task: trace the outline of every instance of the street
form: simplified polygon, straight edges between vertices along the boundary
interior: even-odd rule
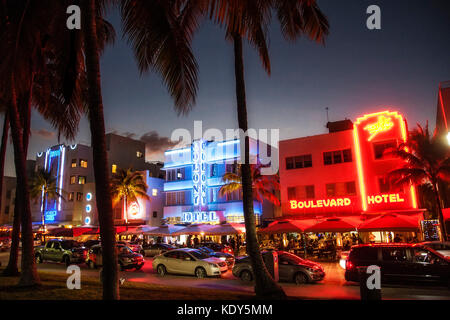
[[[128,281],[179,287],[188,287],[203,288],[253,293],[253,287],[251,283],[244,283],[234,277],[230,270],[219,278],[198,279],[193,276],[187,276],[169,275],[162,277],[158,276],[152,268],[152,258],[147,257],[143,268],[138,271],[133,270],[120,272],[120,276]],[[350,299],[348,300],[360,299],[359,284],[346,282],[344,278],[344,270],[340,268],[337,263],[322,263],[326,274],[324,281],[318,283],[299,286],[289,283],[280,283],[288,296],[307,299]],[[450,291],[445,287],[438,287],[426,285],[383,285],[382,292],[383,299],[395,300],[399,299],[414,300],[450,300]],[[61,263],[46,262],[42,264],[38,264],[38,270],[60,274],[66,274],[66,267]],[[91,270],[84,265],[80,265],[83,275],[89,277],[98,277],[100,270]],[[0,261],[2,266],[6,266],[8,259],[8,252],[0,253]]]

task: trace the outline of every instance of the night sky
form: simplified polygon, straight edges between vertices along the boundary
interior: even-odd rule
[[[437,96],[439,82],[450,80],[450,1],[446,0],[344,0],[318,0],[319,5],[330,21],[330,34],[324,46],[302,38],[295,43],[288,43],[281,37],[278,22],[274,19],[270,32],[271,78],[265,74],[253,49],[245,47],[246,84],[250,128],[280,128],[281,139],[285,139],[318,134],[326,132],[326,107],[328,107],[330,120],[354,119],[363,114],[386,109],[397,110],[405,115],[411,129],[417,122],[424,123],[429,120],[433,128],[436,116]],[[206,20],[201,26],[193,45],[199,66],[199,89],[196,106],[188,116],[179,118],[173,108],[173,103],[158,75],[151,74],[140,77],[131,49],[122,37],[120,20],[117,10],[110,10],[108,18],[116,28],[117,40],[114,46],[108,48],[102,58],[101,67],[106,126],[108,132],[131,135],[138,139],[144,135],[154,153],[147,156],[147,160],[162,160],[160,151],[173,146],[167,139],[175,128],[193,129],[193,120],[203,120],[203,128],[235,128],[237,124],[232,46],[224,38],[224,31]],[[33,160],[37,152],[57,143],[56,135],[49,124],[34,112],[32,120],[32,134],[28,157]],[[382,30],[371,31],[366,28],[367,6],[378,4],[382,11]],[[85,119],[81,125],[76,142],[90,145],[89,128]],[[5,175],[14,175],[12,149],[9,145]]]

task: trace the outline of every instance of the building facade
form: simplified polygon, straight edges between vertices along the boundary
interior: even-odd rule
[[[71,225],[98,225],[98,215],[95,198],[95,182],[93,166],[93,155],[91,146],[79,145],[59,145],[48,148],[45,152],[38,153],[36,159],[36,169],[44,169],[52,173],[56,180],[57,187],[63,190],[63,196],[55,200],[44,200],[43,195],[32,204],[33,221],[38,224],[44,215],[46,224]],[[131,212],[129,223],[143,224],[156,221],[155,219],[162,218],[162,189],[163,179],[152,177],[160,175],[154,165],[145,163],[145,143],[115,134],[106,134],[109,173],[113,175],[120,169],[126,169],[131,168],[136,171],[141,171],[149,185],[148,194],[152,200],[150,205],[140,200],[128,206],[128,212]],[[115,224],[121,224],[127,221],[122,203],[118,203],[114,208],[114,216]],[[145,170],[150,167],[153,170]]]
[[[398,146],[407,139],[407,125],[404,117],[396,112],[385,111],[364,116],[357,119],[354,124],[349,120],[327,124],[330,132],[326,134],[281,141],[279,146],[280,158],[280,176],[282,209],[283,217],[298,219],[318,217],[346,216],[384,212],[388,211],[405,212],[417,211],[416,191],[413,187],[398,188],[392,185],[385,176],[388,172],[402,165],[402,161],[389,155],[389,151]]]
[[[193,142],[191,146],[180,149],[165,151],[165,162],[166,180],[164,184],[165,197],[164,218],[166,222],[171,224],[182,223],[205,223],[216,224],[222,222],[240,223],[244,222],[242,196],[239,190],[231,194],[221,197],[219,191],[224,184],[221,177],[227,172],[238,173],[238,162],[240,158],[240,140],[235,140],[219,142],[213,141],[198,140]],[[263,219],[273,217],[273,206],[266,203],[261,203],[254,199],[255,218],[258,225]],[[250,161],[254,163],[258,162],[260,149],[268,146],[251,138],[250,143]]]

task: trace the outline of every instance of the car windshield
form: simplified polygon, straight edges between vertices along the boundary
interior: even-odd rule
[[[133,252],[129,247],[125,246],[118,246],[119,253],[124,254],[126,254],[133,253]]]
[[[431,246],[430,247],[435,250],[450,250],[450,244],[444,243],[433,243],[429,245]]]
[[[205,259],[209,258],[209,255],[205,253],[198,250],[193,250],[188,252],[193,256],[198,259]]]
[[[62,241],[61,244],[62,248],[67,250],[68,249],[77,248],[75,247],[79,247],[82,245],[79,242],[71,240],[64,240],[66,241]]]
[[[285,252],[287,253],[280,254],[280,259],[283,259],[287,261],[292,264],[299,264],[303,263],[304,260],[293,254],[289,253]]]
[[[214,250],[211,249],[207,247],[199,247],[198,249],[202,251],[203,252],[211,254],[214,253]]]

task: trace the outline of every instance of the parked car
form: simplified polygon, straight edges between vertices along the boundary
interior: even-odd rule
[[[201,243],[195,246],[195,248],[202,247],[206,247],[211,249],[216,252],[220,252],[232,254],[233,256],[234,252],[233,250],[230,246],[222,244],[211,242],[204,242],[206,243]]]
[[[134,252],[128,247],[120,244],[116,245],[118,252],[118,261],[121,271],[129,269],[133,269],[139,270],[143,267],[144,263],[144,259],[142,255]],[[102,258],[102,250],[101,245],[94,245],[89,250],[86,259],[86,263],[88,267],[92,269],[100,267],[103,265]]]
[[[72,240],[66,240],[54,239],[46,242],[44,246],[35,247],[35,254],[36,262],[39,263],[46,261],[63,262],[67,265],[81,263],[85,261],[87,251],[86,248],[76,241]]]
[[[375,265],[381,267],[381,282],[432,282],[450,285],[449,281],[450,271],[450,260],[434,250],[421,244],[366,244],[352,247],[346,262],[345,280],[359,282],[358,267],[365,267]]]
[[[89,249],[93,246],[95,245],[99,245],[101,243],[100,240],[88,240],[84,242],[83,246],[88,249]]]
[[[307,260],[301,258],[288,252],[282,251],[277,251],[278,257],[278,265],[279,281],[286,282],[293,282],[299,285],[323,280],[325,276],[325,272],[320,264]],[[232,272],[234,276],[239,278],[243,281],[248,282],[254,280],[254,275],[249,256],[242,256],[244,257],[237,258]],[[270,250],[263,253],[263,255],[271,254]]]
[[[175,246],[163,243],[155,243],[157,244],[153,244],[145,245],[143,247],[143,255],[146,256],[156,256],[171,250],[178,249]]]
[[[221,259],[221,260],[226,262],[229,269],[233,268],[235,261],[235,259],[233,255],[228,253],[220,252],[216,252],[210,248],[206,247],[198,247],[197,249],[213,257],[215,257]]]
[[[446,257],[450,257],[450,242],[443,242],[437,241],[434,241],[430,242],[424,242],[420,244],[424,246],[435,250],[436,251]]]
[[[142,254],[143,250],[143,249],[142,245],[136,242],[121,241],[117,241],[117,244],[123,245],[128,247],[134,252]]]
[[[158,275],[163,276],[169,273],[190,275],[194,275],[198,278],[204,278],[210,276],[219,276],[228,270],[227,263],[218,258],[213,257],[199,250],[190,248],[184,248],[182,249],[174,249],[157,256],[153,261],[153,269],[157,271]]]
[[[0,252],[8,251],[10,249],[11,245],[11,239],[10,239],[6,237],[0,239]]]

